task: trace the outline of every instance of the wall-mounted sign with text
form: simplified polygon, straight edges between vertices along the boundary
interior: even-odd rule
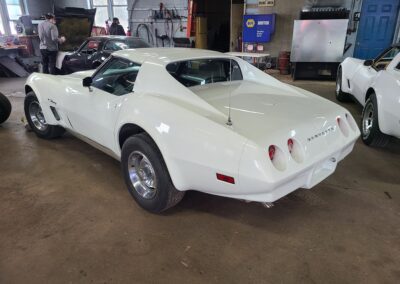
[[[271,7],[275,5],[275,0],[258,0],[258,5],[260,6],[264,6]]]
[[[243,15],[243,42],[254,43],[265,43],[271,41],[271,36],[274,32],[275,28],[275,22],[276,14],[265,14],[263,15]]]

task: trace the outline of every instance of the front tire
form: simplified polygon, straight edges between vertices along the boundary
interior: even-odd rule
[[[9,117],[11,113],[12,107],[10,102],[7,98],[6,96],[1,93],[0,94],[0,124],[6,121]]]
[[[60,137],[65,131],[63,127],[52,125],[47,124],[46,120],[43,114],[41,106],[34,92],[31,91],[26,95],[24,103],[24,109],[26,118],[28,123],[30,127],[37,136],[44,139],[52,139]]]
[[[155,213],[160,213],[175,205],[180,202],[186,192],[176,190],[169,175],[166,165],[159,150],[151,138],[146,133],[141,133],[127,139],[123,144],[121,156],[121,165],[125,181],[129,191],[132,196],[141,207],[150,212]]]
[[[375,94],[372,94],[367,101],[363,109],[362,116],[361,128],[362,134],[362,139],[365,144],[369,146],[380,147],[385,147],[388,143],[391,137],[381,132],[379,127],[378,114],[377,100]]]
[[[343,77],[342,73],[342,69],[343,68],[339,67],[336,80],[336,90],[335,88],[336,99],[341,102],[347,102],[351,101],[350,94],[346,93],[342,91],[342,81]]]

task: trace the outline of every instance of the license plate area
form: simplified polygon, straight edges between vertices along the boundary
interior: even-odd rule
[[[333,156],[328,159],[315,166],[312,172],[309,177],[308,182],[308,186],[306,187],[310,188],[314,186],[319,183],[330,175],[335,171],[337,164],[337,160],[338,160],[336,156]]]

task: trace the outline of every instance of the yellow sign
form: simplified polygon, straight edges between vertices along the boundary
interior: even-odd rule
[[[253,28],[255,25],[255,20],[253,19],[248,19],[246,22],[246,26],[249,28]]]

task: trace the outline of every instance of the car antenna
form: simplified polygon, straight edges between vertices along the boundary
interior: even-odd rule
[[[229,126],[232,126],[233,122],[232,124],[231,115],[231,91],[229,91],[229,103],[228,116],[228,120],[226,124]],[[230,57],[229,62],[229,81],[232,82],[232,60]]]

